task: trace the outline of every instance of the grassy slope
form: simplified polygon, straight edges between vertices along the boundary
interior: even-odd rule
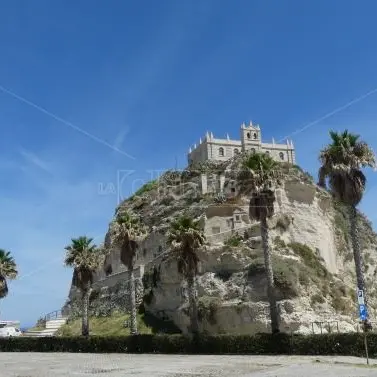
[[[94,317],[90,318],[89,322],[90,330],[91,335],[98,335],[105,336],[118,335],[116,336],[129,335],[130,333],[130,329],[124,327],[124,323],[129,319],[129,315],[119,314],[115,314],[110,317]],[[57,335],[66,336],[70,336],[81,335],[81,319],[77,319],[64,325],[60,328]],[[147,326],[144,320],[144,315],[138,315],[138,327],[139,333],[146,334],[152,333],[152,328]]]
[[[122,313],[115,313],[109,317],[92,317],[89,321],[90,331],[91,335],[108,336],[114,335],[119,336],[130,335],[130,329],[124,327],[124,323],[129,319],[129,316]],[[138,330],[140,334],[163,333],[180,333],[180,330],[170,321],[164,321],[157,318],[150,314],[146,313],[144,314],[138,314],[137,318],[138,322]],[[60,328],[57,334],[59,336],[68,336],[81,335],[81,317],[64,325]]]

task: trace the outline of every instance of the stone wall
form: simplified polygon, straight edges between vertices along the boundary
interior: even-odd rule
[[[91,292],[90,299],[89,314],[92,316],[108,316],[113,312],[129,312],[130,308],[129,303],[129,272],[125,271],[105,278],[94,283]],[[80,317],[82,312],[81,309],[81,293],[77,290],[73,290],[68,300],[63,309],[64,314],[69,316],[70,319]],[[136,300],[138,306],[143,301],[144,290],[142,280],[144,268],[140,267],[134,270],[135,280]]]

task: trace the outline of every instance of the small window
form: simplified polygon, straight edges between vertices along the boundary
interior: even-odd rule
[[[285,153],[281,152],[279,154],[280,159],[283,160],[284,160],[284,154]]]
[[[265,154],[269,156],[270,156],[270,152],[268,151],[266,151]]]
[[[237,222],[240,222],[240,217],[241,216],[237,215],[236,214],[235,219]]]
[[[232,187],[231,190],[232,193],[235,193],[236,191],[235,187]]]
[[[250,139],[251,137],[251,135],[248,131],[247,136],[247,138]]]
[[[256,152],[255,148],[251,148],[251,150],[250,150],[252,154],[255,154]]]
[[[220,147],[219,150],[219,156],[222,157],[224,156],[224,148]]]
[[[234,155],[238,155],[239,153],[239,151],[236,147],[234,150]]]
[[[257,139],[257,133],[254,133],[253,136],[254,139]]]
[[[219,234],[220,232],[220,227],[212,227],[212,234]]]

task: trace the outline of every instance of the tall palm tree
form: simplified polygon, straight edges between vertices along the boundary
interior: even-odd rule
[[[92,244],[93,239],[84,236],[71,240],[71,244],[65,248],[66,252],[65,265],[74,268],[72,284],[81,291],[82,297],[82,336],[89,336],[89,318],[88,314],[89,306],[89,299],[95,272],[103,265],[104,259],[104,253],[103,249],[97,248],[96,245]]]
[[[358,135],[350,133],[347,130],[341,133],[330,131],[331,143],[321,150],[319,157],[321,165],[319,172],[319,185],[326,188],[326,179],[335,198],[349,207],[350,227],[351,239],[355,264],[358,289],[363,290],[366,299],[364,274],[363,273],[361,253],[358,233],[357,214],[357,206],[362,199],[366,186],[366,178],[361,169],[367,167],[376,168],[376,160],[373,152],[366,142],[362,141]]]
[[[172,248],[172,250],[176,255],[178,266],[178,271],[184,276],[187,281],[189,302],[191,332],[196,335],[199,330],[198,316],[197,293],[196,280],[198,269],[199,258],[197,252],[198,249],[205,244],[205,236],[199,225],[199,221],[183,215],[171,223],[167,238],[167,242]]]
[[[251,193],[249,204],[249,217],[260,222],[262,243],[267,282],[269,304],[270,308],[271,326],[272,333],[276,333],[280,331],[279,316],[275,290],[274,277],[271,260],[271,249],[269,239],[269,232],[267,219],[273,216],[274,212],[275,192],[275,187],[278,182],[279,176],[279,164],[267,154],[256,153],[247,155],[243,161],[243,168],[239,176],[241,187],[246,191]]]
[[[137,334],[137,319],[136,296],[135,282],[134,269],[139,242],[146,236],[146,229],[145,227],[138,218],[129,212],[123,211],[118,214],[116,222],[116,234],[115,241],[120,247],[120,260],[127,268],[129,272],[129,288],[130,322],[130,329],[131,335]]]
[[[0,248],[0,299],[6,297],[8,293],[7,279],[15,279],[18,274],[17,267],[14,259],[9,252],[8,252]]]

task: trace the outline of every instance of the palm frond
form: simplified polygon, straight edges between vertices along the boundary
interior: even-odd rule
[[[7,282],[5,278],[5,277],[0,275],[0,299],[5,298],[8,294],[8,287]]]
[[[118,211],[116,220],[113,226],[113,238],[115,243],[120,249],[120,258],[122,263],[128,267],[128,269],[132,269],[137,251],[139,247],[139,243],[147,236],[147,227],[141,222],[139,218],[129,211]]]
[[[374,153],[367,143],[361,140],[359,135],[352,134],[346,130],[341,133],[330,131],[331,143],[321,150],[319,157],[321,165],[319,172],[319,185],[326,188],[326,179],[328,179],[330,187],[337,198],[350,204],[359,203],[365,190],[366,183],[366,179],[361,169],[365,167],[370,167],[376,170],[376,158]]]
[[[14,279],[16,278],[18,274],[17,267],[16,263],[10,252],[8,252],[2,249],[0,249],[0,276],[4,277],[6,279]]]
[[[256,153],[252,154],[248,154],[243,161],[241,170],[238,179],[241,182],[242,186],[245,190],[258,191],[264,189],[270,188],[278,183],[278,181],[282,174],[281,167],[273,158],[266,154],[260,153]]]
[[[167,237],[167,242],[174,254],[178,264],[178,271],[183,274],[192,273],[197,273],[199,258],[197,254],[197,250],[204,245],[206,241],[204,233],[200,227],[200,223],[198,220],[194,220],[190,217],[184,215],[172,221]]]
[[[94,273],[103,265],[106,255],[104,247],[98,248],[96,245],[92,244],[93,239],[84,236],[71,240],[72,244],[65,248],[66,252],[65,265],[74,268],[73,280],[72,281],[73,285],[81,289],[85,289],[88,285],[92,284]]]

